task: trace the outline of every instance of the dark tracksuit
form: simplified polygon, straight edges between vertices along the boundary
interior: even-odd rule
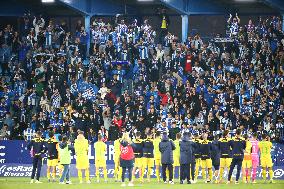
[[[239,180],[242,164],[242,163],[244,156],[244,152],[243,152],[246,147],[246,141],[242,138],[238,137],[234,137],[230,142],[230,145],[232,149],[232,157],[233,155],[232,163],[231,163],[228,177],[228,181],[232,180],[231,179],[232,173],[235,166],[237,165],[237,169],[236,180],[237,182]]]
[[[46,149],[44,145],[45,142],[44,141],[42,138],[35,138],[31,140],[27,147],[28,151],[29,150],[33,149],[33,167],[32,172],[31,179],[34,179],[36,171],[37,171],[36,178],[36,180],[39,180],[40,176],[41,169],[42,163],[42,156],[46,151]]]
[[[219,170],[220,164],[220,152],[218,140],[214,140],[213,142],[212,140],[212,150],[211,154],[212,164],[215,170]]]
[[[181,142],[180,140],[180,181],[187,180],[187,182],[190,182],[190,171],[194,170],[194,166],[193,168],[194,162],[194,156],[193,152],[194,152],[195,143],[192,141],[190,141],[188,137],[184,137],[183,137]],[[194,180],[194,178],[191,179]]]
[[[201,156],[200,151],[200,144],[201,140],[199,139],[193,139],[193,141],[195,145],[194,151],[193,152],[194,154],[193,159],[194,157],[191,171],[191,176],[193,179],[193,180],[198,177],[198,171],[195,170],[200,168],[198,167],[196,167],[196,161],[200,161]],[[195,172],[197,172],[197,175],[195,175]],[[200,166],[199,164],[198,166]]]
[[[154,149],[153,140],[148,138],[146,139],[142,142],[143,150],[143,157],[146,158],[154,158],[154,152],[153,154]]]
[[[168,136],[164,135],[160,143],[159,144],[159,150],[161,153],[162,172],[162,174],[164,183],[167,180],[166,175],[166,170],[168,167],[169,173],[169,181],[172,181],[173,179],[173,150],[177,149],[176,148],[172,140],[169,140]]]
[[[46,140],[46,144],[45,145],[47,148],[47,157],[49,160],[58,159],[58,153],[57,146],[58,142],[54,139],[52,138],[48,138],[50,139]]]

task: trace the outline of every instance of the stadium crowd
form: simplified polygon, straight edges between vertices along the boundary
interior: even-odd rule
[[[233,136],[237,128],[248,134],[256,131],[260,136],[264,133],[268,134],[272,141],[283,142],[284,90],[284,42],[281,19],[277,17],[266,19],[260,18],[258,23],[241,23],[238,15],[229,17],[228,24],[230,42],[203,41],[199,35],[191,36],[184,42],[167,30],[169,20],[162,16],[161,31],[155,31],[147,18],[141,25],[136,20],[127,22],[118,16],[113,23],[105,23],[103,19],[93,19],[90,31],[86,31],[81,21],[76,22],[76,31],[72,34],[64,21],[57,25],[51,20],[47,23],[42,16],[33,17],[29,14],[22,16],[22,22],[18,32],[11,25],[7,25],[0,33],[1,88],[0,115],[0,139],[22,139],[31,140],[37,130],[47,134],[51,129],[57,134],[66,134],[71,142],[77,138],[77,130],[83,130],[90,143],[96,142],[98,133],[103,136],[103,141],[115,141],[123,131],[128,131],[132,137],[140,130],[144,139],[149,131],[168,132],[171,139],[175,139],[177,133],[181,132],[200,133],[209,132],[209,139],[227,129]],[[90,56],[87,56],[87,40],[91,40]]]

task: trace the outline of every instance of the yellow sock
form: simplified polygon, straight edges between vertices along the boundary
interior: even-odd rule
[[[121,180],[122,172],[122,168],[119,168],[118,173],[118,180]],[[133,178],[134,178],[134,177],[133,176]]]
[[[79,181],[82,182],[82,170],[78,170],[78,173]]]
[[[198,179],[199,167],[200,166],[196,166],[195,169],[195,179],[197,180]]]
[[[249,172],[248,173],[247,178],[247,182],[250,182],[251,176]]]
[[[272,168],[269,168],[269,173],[270,179],[273,179],[273,172]]]
[[[156,176],[158,181],[160,181],[160,169],[156,167]]]
[[[107,169],[104,167],[103,169],[104,179],[107,180]]]
[[[118,180],[120,179],[118,178],[119,176],[119,167],[117,166],[115,166],[115,179]]]
[[[222,166],[220,169],[220,174],[219,175],[221,181],[223,179],[224,169]]]
[[[50,179],[50,169],[47,169],[47,179]]]
[[[152,168],[148,167],[147,175],[147,179],[150,180],[150,177]]]
[[[97,180],[98,180],[100,176],[99,175],[99,168],[96,168],[96,175],[95,173]]]
[[[140,181],[143,181],[144,180],[144,176],[146,168],[146,167],[143,166],[141,169],[141,172]]]
[[[204,168],[202,168],[202,178],[205,179],[206,179],[206,173]]]
[[[89,181],[90,179],[89,169],[85,170],[86,181]]]
[[[52,175],[53,179],[56,179],[56,171],[57,170],[53,171]]]
[[[212,182],[213,178],[213,173],[212,169],[208,169],[209,178]]]
[[[266,168],[263,168],[262,172],[263,180],[266,180]]]

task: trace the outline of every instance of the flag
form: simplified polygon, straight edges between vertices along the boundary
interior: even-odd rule
[[[86,98],[87,99],[94,99],[96,97],[96,93],[94,89],[91,87],[88,88],[83,92],[82,97]]]

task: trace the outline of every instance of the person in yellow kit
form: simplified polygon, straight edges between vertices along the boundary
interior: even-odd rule
[[[205,180],[205,183],[209,183],[211,182],[213,178],[212,163],[211,156],[212,146],[212,142],[207,139],[208,135],[207,133],[203,133],[203,140],[201,140],[200,145],[201,163],[202,172],[202,176]],[[206,168],[208,173],[209,178],[206,177]]]
[[[49,139],[46,140],[47,152],[47,178],[49,183],[50,181],[50,174],[52,168],[52,181],[55,182],[56,176],[56,167],[58,164],[58,142],[55,138],[54,135],[54,133],[55,132],[51,131],[48,133]]]
[[[272,167],[273,165],[271,155],[272,143],[270,142],[270,138],[265,134],[263,134],[262,137],[262,141],[259,142],[260,158],[262,170],[262,173],[263,179],[266,183],[266,169],[268,168],[269,171],[270,183],[274,183],[273,180],[273,172]]]
[[[114,141],[114,172],[115,182],[117,182],[121,180],[122,168],[121,170],[120,163],[120,147],[121,139],[118,139]]]
[[[151,133],[147,133],[147,138],[142,142],[143,146],[143,150],[142,167],[142,174],[143,176],[147,167],[147,181],[150,182],[150,176],[152,169],[153,171],[154,165],[154,147],[153,142],[152,135]],[[143,178],[142,176],[142,180],[143,182]]]
[[[143,140],[141,138],[141,132],[137,131],[139,132],[136,132],[135,137],[136,137],[133,141],[134,145],[134,149],[133,147],[135,157],[134,164],[133,174],[133,178],[135,178],[135,172],[137,168],[139,171],[139,178],[142,183],[143,179],[144,176],[142,172],[142,162],[143,150],[143,146],[142,144]]]
[[[192,170],[191,172],[191,178],[195,178],[194,179],[192,183],[196,183],[198,178],[199,170],[199,169],[201,165],[200,147],[201,138],[200,140],[198,133],[198,132],[196,132],[194,133],[194,137],[193,141],[196,145],[197,146],[195,150],[194,149],[195,164],[194,162],[195,166],[194,164],[195,169],[194,174]]]
[[[100,178],[99,169],[101,168],[103,169],[104,179],[106,183],[107,181],[107,175],[106,162],[106,158],[105,153],[106,155],[107,148],[106,144],[102,141],[102,135],[98,135],[98,141],[94,144],[95,152],[95,160],[96,172],[97,182],[101,181],[98,179]]]
[[[76,167],[78,170],[78,175],[80,183],[84,183],[83,182],[82,170],[85,170],[86,183],[90,184],[89,170],[89,166],[88,149],[89,145],[87,139],[85,139],[83,131],[79,131],[78,134],[77,139],[75,139],[74,148],[75,148],[76,160]]]
[[[230,146],[230,141],[232,140],[229,136],[229,130],[225,130],[223,134],[223,137],[219,139],[219,147],[221,156],[220,161],[220,170],[219,179],[219,183],[222,183],[223,181],[223,177],[225,168],[227,168],[227,170],[229,170],[232,160],[232,150]]]
[[[245,133],[244,138],[246,141],[246,146],[244,154],[244,159],[242,163],[242,171],[243,181],[244,183],[248,183],[250,182],[251,172],[252,163],[252,159],[251,155],[252,145],[248,138],[248,135],[246,134]]]
[[[179,173],[180,159],[180,148],[179,144],[181,139],[181,133],[177,133],[176,136],[176,140],[174,140],[174,143],[176,148],[173,152],[173,157],[174,163],[173,162],[174,173],[176,169],[177,170],[178,170]],[[179,179],[179,175],[178,173],[178,177]]]
[[[160,172],[161,158],[161,154],[159,150],[159,144],[161,141],[161,132],[159,131],[157,131],[154,136],[153,144],[154,146],[154,158],[155,166],[157,181],[160,182]]]

